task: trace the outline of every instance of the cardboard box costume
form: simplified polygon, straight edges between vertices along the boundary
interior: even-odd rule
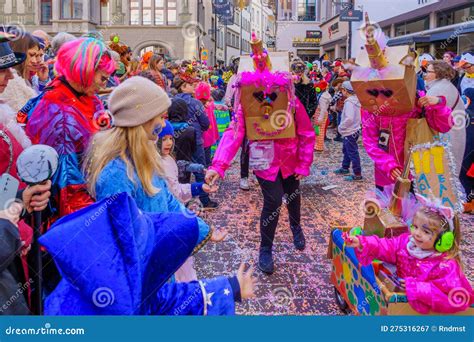
[[[235,109],[240,104],[244,112],[247,139],[252,141],[291,138],[295,138],[294,111],[295,107],[294,90],[291,74],[289,70],[289,59],[287,53],[278,53],[272,54],[273,66],[268,52],[262,47],[262,41],[253,34],[251,43],[252,51],[250,57],[242,56],[239,66],[238,79],[235,86],[237,90],[235,96]]]

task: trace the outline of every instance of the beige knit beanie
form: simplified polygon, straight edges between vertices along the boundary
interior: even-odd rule
[[[154,118],[168,109],[171,104],[169,97],[163,89],[153,82],[141,76],[133,76],[122,83],[113,90],[108,99],[108,106],[114,118],[114,126],[119,127],[134,127],[139,126]]]

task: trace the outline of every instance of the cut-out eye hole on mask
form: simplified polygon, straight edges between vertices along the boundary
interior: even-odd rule
[[[389,89],[383,89],[385,90],[381,90],[380,93],[381,93],[386,97],[388,98],[392,96],[393,95],[393,91]]]
[[[305,71],[305,66],[301,65],[293,65],[292,67],[292,71],[295,72],[300,72],[300,73]]]
[[[260,103],[265,101],[267,98],[271,100],[271,102],[274,102],[278,96],[275,92],[268,94],[266,94],[262,91],[258,91],[260,92],[254,92],[253,95]]]
[[[368,89],[365,91],[369,94],[374,97],[378,97],[380,94],[385,96],[387,98],[391,97],[393,95],[393,91],[389,89]]]
[[[374,97],[378,97],[379,93],[380,92],[376,89],[367,89],[367,93],[368,93]]]

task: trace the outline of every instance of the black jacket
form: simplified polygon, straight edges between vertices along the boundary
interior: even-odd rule
[[[23,285],[25,282],[21,260],[19,254],[21,247],[19,231],[10,221],[4,219],[0,219],[0,304],[0,315],[29,315],[29,310],[26,299],[28,289]]]
[[[317,96],[316,92],[312,83],[304,84],[301,82],[296,84],[295,85],[295,93],[298,98],[304,106],[309,117],[312,118],[316,110],[318,103]]]

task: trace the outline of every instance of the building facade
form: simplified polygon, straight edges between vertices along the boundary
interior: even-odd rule
[[[331,61],[337,58],[341,58],[345,59],[349,57],[348,52],[349,24],[346,22],[340,21],[340,15],[342,7],[340,2],[336,2],[329,0],[321,0],[321,24],[320,24],[322,32],[321,47],[321,55],[326,54]]]
[[[119,35],[121,41],[130,46],[136,55],[151,50],[167,56],[171,59],[199,59],[204,48],[208,51],[208,64],[215,63],[220,60],[223,64],[226,60],[224,51],[227,46],[227,63],[233,55],[240,55],[240,43],[245,54],[250,51],[249,41],[252,29],[251,20],[251,9],[254,5],[247,7],[242,13],[242,26],[239,11],[235,11],[234,25],[223,27],[212,12],[213,0],[0,0],[0,23],[7,25],[19,25],[29,31],[41,29],[53,35],[65,31],[79,36],[92,31],[100,32],[106,41],[112,33]],[[263,32],[264,23],[268,22],[268,9],[264,11],[262,6],[255,0],[260,25],[255,26],[256,31]]]
[[[441,58],[445,51],[451,51],[458,53],[474,48],[474,2],[470,0],[411,0],[386,3],[381,3],[369,0],[355,0],[355,3],[369,13],[371,21],[375,21],[389,38],[388,45],[395,45],[409,44],[415,47],[418,53],[430,53],[437,58]],[[363,37],[357,33],[360,25],[353,24],[354,33],[352,50],[354,54],[363,45]]]
[[[276,13],[277,17],[276,36],[276,50],[281,51],[289,51],[295,57],[297,56],[306,61],[312,61],[319,58],[320,52],[321,29],[319,24],[321,20],[321,1],[317,0],[278,0]]]

